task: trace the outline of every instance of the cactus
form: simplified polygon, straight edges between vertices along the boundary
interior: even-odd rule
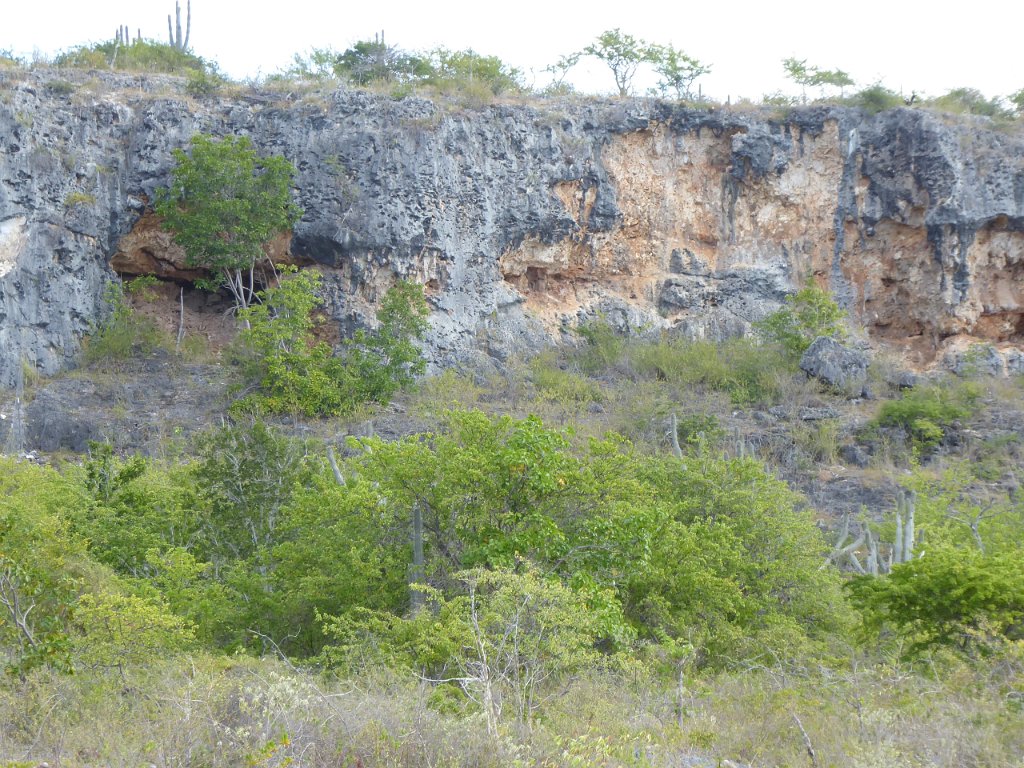
[[[137,34],[135,40],[131,40],[129,28],[126,24],[118,27],[115,34],[115,44],[118,45],[125,46],[142,41],[141,31],[140,27],[137,31]]]
[[[175,18],[173,28],[172,27],[172,18],[170,14],[168,16],[168,26],[169,44],[173,47],[183,52],[188,49],[190,33],[191,19],[191,1],[187,0],[187,10],[186,25],[184,39],[182,39],[182,30],[180,8],[180,3],[176,1],[175,6]]]
[[[826,559],[826,563],[838,563],[845,558],[859,574],[876,576],[890,573],[894,565],[908,562],[913,558],[915,546],[915,516],[916,496],[913,491],[901,491],[896,501],[894,543],[890,546],[887,559],[883,562],[879,553],[879,543],[875,538],[870,529],[866,528],[852,543],[846,544],[850,537],[850,523],[849,516],[844,516],[843,525],[832,551]],[[859,549],[866,541],[868,548],[866,564],[862,564],[857,553]]]

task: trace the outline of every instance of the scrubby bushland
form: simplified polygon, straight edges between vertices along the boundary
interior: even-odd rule
[[[79,46],[57,55],[54,60],[56,67],[80,69],[115,69],[136,72],[183,74],[194,72],[205,72],[212,75],[216,73],[216,67],[190,52],[165,43],[145,40],[139,40],[126,44],[113,40],[104,42]]]

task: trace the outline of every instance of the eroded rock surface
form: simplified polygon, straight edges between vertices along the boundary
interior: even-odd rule
[[[103,286],[119,272],[148,271],[179,281],[195,277],[146,208],[156,189],[168,183],[172,154],[197,132],[248,134],[262,152],[283,154],[299,169],[295,197],[306,213],[278,252],[322,269],[329,312],[344,332],[366,321],[382,292],[400,277],[425,283],[433,307],[427,353],[436,368],[475,356],[498,359],[563,338],[573,324],[600,317],[629,330],[651,333],[664,329],[710,339],[744,333],[808,277],[831,289],[872,336],[899,346],[916,366],[942,359],[950,336],[983,340],[1005,358],[1024,344],[1024,139],[982,121],[904,109],[873,116],[847,109],[806,108],[780,116],[767,111],[701,111],[646,101],[495,105],[477,110],[343,90],[313,98],[253,91],[196,104],[174,78],[81,74],[72,94],[49,93],[46,73],[0,73],[0,375],[10,385],[20,357],[48,375],[74,362],[82,335],[103,315]]]

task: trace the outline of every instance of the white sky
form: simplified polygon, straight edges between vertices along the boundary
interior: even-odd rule
[[[388,43],[413,51],[442,45],[497,56],[526,72],[526,81],[542,87],[549,79],[541,70],[561,55],[583,48],[601,32],[614,27],[651,42],[672,44],[713,67],[713,73],[701,79],[704,93],[718,98],[759,97],[775,90],[796,91],[783,77],[781,59],[794,55],[824,69],[844,69],[862,86],[881,80],[893,90],[938,95],[961,85],[977,88],[990,97],[1003,96],[1024,87],[1024,8],[1022,0],[981,0],[953,3],[948,0],[889,0],[756,2],[752,0],[623,0],[482,2],[478,0],[354,0],[290,0],[272,3],[255,0],[193,0],[191,47],[198,55],[216,60],[232,78],[270,74],[288,65],[294,53],[316,47],[342,49],[383,29]],[[77,44],[111,39],[118,24],[141,29],[144,37],[166,40],[166,16],[173,11],[173,0],[4,0],[0,15],[0,47],[25,56],[37,51],[47,55]],[[612,92],[612,76],[596,62],[575,69],[569,79],[588,92]]]

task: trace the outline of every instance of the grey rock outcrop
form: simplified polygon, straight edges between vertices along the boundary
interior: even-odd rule
[[[799,363],[801,370],[830,387],[851,397],[863,397],[867,388],[868,357],[863,353],[845,346],[831,337],[818,337],[807,349],[802,356]]]
[[[262,152],[284,154],[298,169],[295,197],[305,212],[291,237],[291,255],[322,270],[329,311],[344,331],[370,321],[377,298],[399,277],[424,283],[433,308],[426,352],[435,368],[470,359],[496,360],[564,338],[564,329],[582,319],[608,316],[633,333],[673,332],[712,339],[747,332],[810,273],[816,274],[876,337],[904,345],[919,364],[942,358],[941,340],[957,332],[1016,348],[1024,331],[1024,141],[981,124],[948,121],[924,111],[898,110],[874,116],[848,109],[800,108],[782,119],[766,111],[695,110],[652,101],[537,102],[534,106],[496,105],[472,109],[413,98],[398,100],[356,91],[281,94],[249,89],[232,98],[192,101],[177,78],[61,72],[74,88],[47,89],[56,74],[14,71],[0,74],[0,384],[10,385],[20,357],[47,375],[73,364],[84,333],[103,316],[103,285],[116,277],[109,265],[124,237],[138,225],[157,187],[167,185],[173,153],[198,132],[248,134]]]

